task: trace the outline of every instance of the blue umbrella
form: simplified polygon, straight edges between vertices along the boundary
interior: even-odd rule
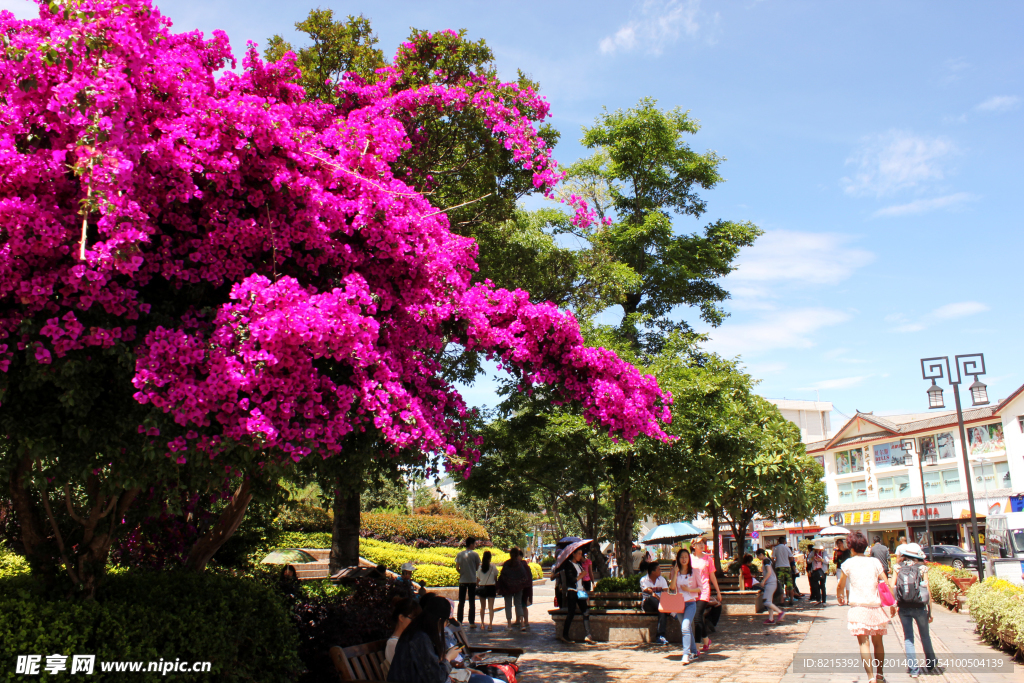
[[[651,545],[670,544],[679,541],[697,537],[704,534],[702,530],[687,522],[677,522],[679,523],[664,524],[657,527],[652,530],[643,538],[641,542],[646,545]]]

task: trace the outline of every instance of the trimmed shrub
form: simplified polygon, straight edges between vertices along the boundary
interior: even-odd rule
[[[956,606],[956,596],[958,592],[956,585],[949,579],[952,569],[940,564],[929,564],[927,574],[928,581],[930,589],[930,596],[932,601],[951,607]]]
[[[2,542],[0,542],[0,579],[17,576],[28,575],[30,572],[28,561],[22,556],[17,554],[11,550]]]
[[[286,532],[332,532],[333,515],[323,508],[308,504],[296,503],[281,508],[275,522]]]
[[[474,521],[452,516],[426,515],[401,515],[369,512],[361,514],[360,522],[361,528],[360,534],[365,538],[419,546],[439,545],[457,547],[463,545],[465,538],[472,536],[484,542],[488,541],[488,534],[484,527]]]
[[[970,613],[976,624],[976,630],[988,641],[1016,649],[1024,649],[1024,589],[1009,582],[989,576],[984,582],[975,583],[968,591],[967,596],[970,608]]]
[[[18,654],[96,654],[95,680],[123,680],[124,673],[103,673],[99,662],[120,660],[145,662],[161,660],[210,661],[212,666],[209,674],[189,674],[196,681],[293,681],[302,666],[297,654],[297,634],[280,595],[255,581],[208,573],[130,571],[111,574],[94,601],[51,600],[22,590],[23,582],[0,580],[0,660],[13,662]],[[134,678],[141,681],[167,680],[158,673],[137,673]]]
[[[594,592],[640,592],[640,584],[641,574],[638,573],[631,576],[625,577],[607,577],[600,579],[594,587]]]

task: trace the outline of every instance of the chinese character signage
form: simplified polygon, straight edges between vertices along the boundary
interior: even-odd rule
[[[1005,453],[1005,445],[1002,424],[993,424],[967,428],[967,436],[969,449],[971,456],[992,455],[1001,455]]]
[[[893,442],[893,443],[873,445],[875,468],[883,468],[893,466],[902,466],[904,463],[904,453],[899,442]]]

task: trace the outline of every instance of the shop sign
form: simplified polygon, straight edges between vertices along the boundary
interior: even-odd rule
[[[844,524],[844,515],[841,513],[836,513],[831,515],[828,520],[830,525],[836,526]]]
[[[928,504],[928,519],[952,519],[952,502],[944,502],[946,503]],[[903,506],[902,511],[902,517],[903,521],[925,521],[925,510],[924,506]]]
[[[905,453],[902,448],[900,442],[894,442],[873,446],[875,468],[881,468],[903,466],[904,464]]]
[[[842,514],[844,524],[851,524],[856,525],[867,524],[881,521],[881,510],[876,510],[872,511],[852,512]]]

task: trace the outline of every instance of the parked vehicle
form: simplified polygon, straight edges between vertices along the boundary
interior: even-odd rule
[[[925,546],[922,549],[926,558],[930,558],[933,562],[949,565],[955,568],[960,569],[966,568],[973,569],[977,569],[977,559],[974,553],[952,545],[936,545],[934,546]]]
[[[1003,573],[995,570],[995,564],[1012,564],[1012,560],[1017,559],[1021,560],[1024,566],[1024,512],[991,515],[986,518],[986,542],[984,552],[987,575],[997,576]],[[1017,572],[1008,570],[1007,577],[1014,578]]]

